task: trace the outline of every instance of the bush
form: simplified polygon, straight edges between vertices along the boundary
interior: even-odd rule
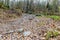
[[[5,9],[9,9],[9,6],[4,4],[3,4],[2,8]]]
[[[2,8],[3,4],[4,3],[0,2],[0,8]]]
[[[7,9],[9,9],[9,5],[3,4],[1,1],[0,4],[0,8]]]

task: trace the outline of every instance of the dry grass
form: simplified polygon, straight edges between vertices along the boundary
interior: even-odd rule
[[[9,12],[12,10],[8,10],[0,9],[0,19],[13,19],[18,17],[22,14],[17,14],[21,12],[11,13]]]

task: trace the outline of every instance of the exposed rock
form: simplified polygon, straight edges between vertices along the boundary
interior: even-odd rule
[[[31,33],[31,31],[26,31],[24,32],[23,33],[24,36],[29,36]]]
[[[23,32],[24,30],[25,29],[21,28],[17,30],[19,32]]]
[[[45,37],[41,37],[40,36],[41,40],[45,40]]]
[[[2,39],[2,35],[0,35],[0,40]]]
[[[13,33],[15,31],[11,30],[7,32],[6,31],[6,35],[8,33]]]
[[[58,40],[55,38],[51,38],[48,40]]]
[[[57,30],[60,30],[60,26],[57,26]]]
[[[3,36],[1,35],[0,35],[1,38]]]
[[[58,37],[57,35],[57,40],[60,40],[60,34]]]

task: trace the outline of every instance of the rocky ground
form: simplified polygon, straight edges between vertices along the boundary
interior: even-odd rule
[[[36,15],[27,14],[23,14],[22,17],[14,19],[8,20],[4,20],[2,21],[1,19],[0,24],[0,40],[47,40],[46,38],[47,32],[48,31],[50,31],[60,29],[60,21],[57,21],[57,22],[50,18],[46,18],[45,16],[39,17],[34,16]],[[56,37],[50,37],[48,40],[60,40],[60,34]],[[60,30],[59,31],[60,33]]]

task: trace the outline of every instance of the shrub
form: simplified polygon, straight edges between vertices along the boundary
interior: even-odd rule
[[[0,8],[2,8],[3,4],[4,3],[0,2]]]

